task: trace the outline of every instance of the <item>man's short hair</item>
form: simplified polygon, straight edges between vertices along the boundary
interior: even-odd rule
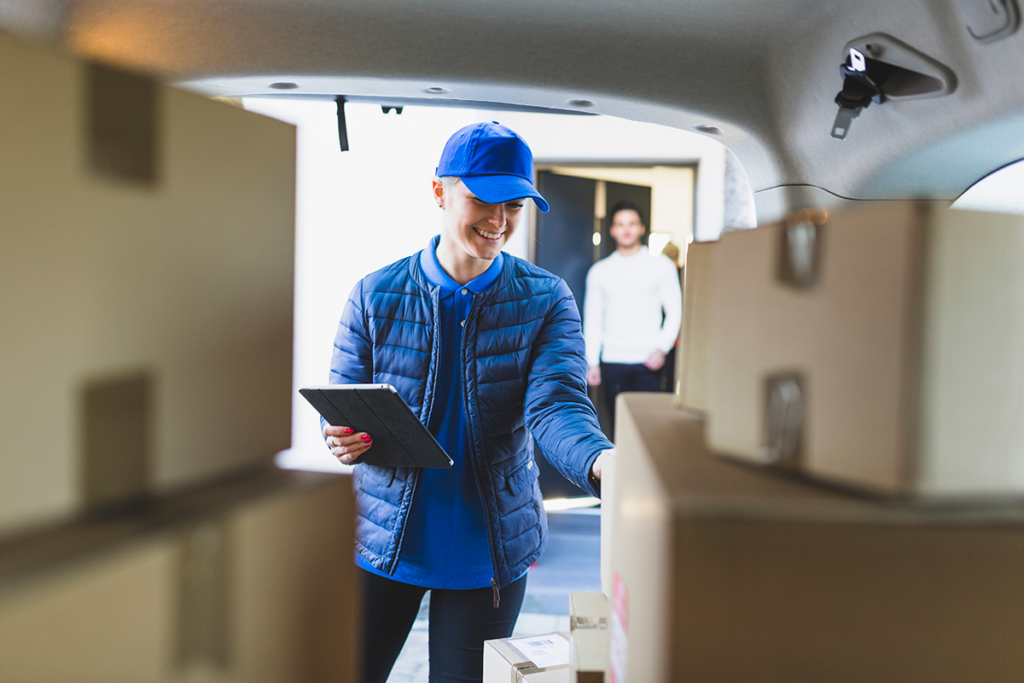
[[[619,201],[611,209],[609,213],[609,220],[614,223],[615,215],[621,211],[629,210],[637,213],[641,224],[646,226],[646,222],[642,211],[635,203],[628,201]]]

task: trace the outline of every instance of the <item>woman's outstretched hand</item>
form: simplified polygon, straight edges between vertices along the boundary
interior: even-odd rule
[[[602,472],[603,466],[606,460],[615,456],[615,451],[614,448],[602,452],[594,462],[591,469],[591,475],[600,482],[602,476]]]
[[[349,464],[364,453],[372,444],[372,438],[364,432],[357,432],[347,427],[326,425],[323,430],[327,445],[330,449],[332,454],[343,464]]]

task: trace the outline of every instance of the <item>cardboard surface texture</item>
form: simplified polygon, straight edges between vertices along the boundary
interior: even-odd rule
[[[758,463],[775,462],[836,483],[892,494],[977,498],[1024,493],[1024,356],[1024,217],[951,210],[934,202],[875,202],[834,214],[811,236],[813,276],[806,286],[794,283],[792,258],[800,258],[791,224],[725,233],[716,248],[709,333],[708,440],[712,449]]]
[[[16,585],[0,584],[0,678],[6,683],[73,681],[79,683],[203,681],[210,683],[281,683],[355,683],[359,670],[355,568],[351,560],[354,537],[354,498],[350,477],[317,475],[309,484],[274,489],[209,514],[186,514],[179,523],[166,524],[111,547],[84,553],[74,545],[63,563],[52,562]]]
[[[605,683],[609,664],[609,622],[610,610],[608,597],[603,593],[570,593],[570,622],[571,656],[570,679],[573,683]]]
[[[0,400],[0,430],[5,436],[0,459],[0,533],[155,493],[165,493],[267,462],[291,443],[295,172],[295,127],[230,106],[0,35],[0,204],[3,208],[3,247],[0,251],[0,321],[5,351],[0,361],[0,381],[7,397]]]
[[[707,392],[709,357],[709,326],[713,296],[714,258],[718,242],[693,242],[688,245],[683,292],[683,319],[679,345],[679,362],[676,369],[678,377],[675,390],[681,405],[689,410],[708,411]]]
[[[1005,682],[1024,680],[1024,558],[1024,512],[1017,506],[929,509],[907,504],[872,502],[714,455],[706,448],[704,418],[673,407],[670,395],[622,394],[617,408],[618,462],[614,501],[615,545],[613,549],[612,681],[633,683],[747,681],[766,683],[897,681],[904,683],[977,680]]]
[[[611,506],[604,503],[600,508],[600,560],[602,592],[607,596],[611,596],[612,579],[611,570],[611,556],[613,524]],[[604,459],[602,464],[601,493],[602,501],[609,502],[614,499],[615,474],[617,461],[614,449],[605,452]]]
[[[569,634],[565,632],[484,641],[484,664],[483,683],[566,683],[570,682],[569,645]]]

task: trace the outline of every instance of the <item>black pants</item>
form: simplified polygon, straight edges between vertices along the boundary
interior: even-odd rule
[[[642,364],[627,364],[605,363],[600,364],[606,405],[613,427],[615,423],[615,404],[616,398],[619,393],[630,391],[635,392],[657,392],[662,390],[662,373],[658,371],[652,371]]]
[[[472,681],[479,683],[482,678],[483,644],[485,640],[511,637],[523,601],[526,587],[526,575],[500,590],[500,607],[493,607],[493,588],[462,590],[431,589],[429,616],[429,683],[442,683]],[[423,597],[428,589],[399,582],[356,568],[362,583],[362,609],[363,669],[364,683],[385,683],[414,623]]]

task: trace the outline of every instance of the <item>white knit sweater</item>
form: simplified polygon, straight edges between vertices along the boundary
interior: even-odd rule
[[[588,365],[595,366],[600,362],[637,364],[645,361],[656,348],[667,353],[673,346],[678,336],[681,320],[681,294],[678,270],[670,259],[663,255],[651,255],[645,245],[633,255],[623,256],[617,251],[592,266],[587,274],[583,325]]]

